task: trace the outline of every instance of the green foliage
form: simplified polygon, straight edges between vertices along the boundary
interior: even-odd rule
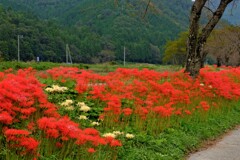
[[[83,69],[88,69],[89,66],[81,64],[80,65],[74,64],[71,65],[67,64],[60,63],[44,62],[38,62],[40,63],[32,62],[26,62],[28,63],[21,62],[17,62],[15,61],[11,62],[7,62],[3,61],[2,63],[1,61],[0,67],[0,71],[3,71],[11,68],[11,69],[15,70],[28,68],[31,67],[34,69],[39,70],[43,70],[41,71],[45,70],[55,67],[64,66],[71,67],[69,66],[74,67],[75,67]]]
[[[60,24],[65,26],[65,30],[55,23],[51,22],[39,22],[33,19],[27,25],[23,19],[31,19],[30,17],[24,18],[26,15],[17,16],[17,21],[25,25],[19,34],[23,34],[25,38],[21,40],[22,45],[21,49],[24,54],[23,60],[28,60],[35,59],[38,53],[40,55],[40,59],[49,61],[60,62],[64,61],[64,52],[65,43],[69,43],[72,56],[74,62],[94,63],[116,60],[123,60],[123,46],[126,46],[127,50],[126,61],[150,63],[161,63],[162,59],[163,47],[168,39],[174,39],[179,32],[186,29],[188,20],[187,15],[191,6],[191,2],[187,0],[181,1],[181,6],[177,0],[170,1],[166,0],[160,1],[154,0],[145,18],[141,18],[146,6],[146,1],[130,0],[132,1],[120,1],[116,5],[113,0],[65,0],[59,1],[55,0],[47,1],[42,1],[36,0],[30,3],[26,0],[0,0],[3,6],[30,13],[44,19],[53,19]],[[11,42],[5,40],[0,44],[1,52],[10,56],[5,56],[5,60],[12,60],[16,55],[16,35],[12,35]],[[11,19],[7,27],[0,26],[7,33],[12,31],[16,27]],[[10,15],[5,14],[2,18],[4,19]],[[31,33],[28,37],[25,32]],[[5,36],[9,39],[9,34]],[[18,12],[16,15],[20,15]],[[9,46],[11,43],[12,47]]]
[[[213,113],[207,120],[201,121],[193,121],[183,122],[179,127],[166,129],[163,133],[161,133],[156,137],[140,133],[137,133],[135,139],[123,143],[125,144],[122,149],[119,153],[119,159],[124,160],[132,159],[141,160],[149,160],[147,159],[156,160],[169,160],[184,159],[190,152],[195,150],[200,147],[204,141],[209,140],[214,140],[219,136],[240,123],[240,111],[238,107],[236,107],[240,104],[235,102],[227,105],[233,107],[233,109],[224,111],[220,113]]]
[[[166,45],[165,46],[165,50],[163,60],[163,62],[168,63],[170,63],[179,65],[183,65],[185,61],[186,57],[186,44],[187,42],[188,32],[182,32],[181,34],[180,32],[178,39],[177,39],[173,41],[168,41]]]

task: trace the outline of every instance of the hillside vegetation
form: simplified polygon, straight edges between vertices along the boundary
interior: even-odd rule
[[[50,25],[38,20],[38,23],[45,24],[43,30],[48,30],[47,36],[52,36],[51,42],[56,41],[60,41],[57,48],[48,46],[47,50],[42,48],[41,52],[48,52],[52,55],[63,55],[57,56],[51,59],[47,58],[46,60],[64,61],[64,51],[65,43],[69,43],[73,56],[73,61],[78,62],[92,63],[116,60],[122,60],[123,46],[127,47],[127,60],[137,62],[161,63],[162,59],[163,47],[167,40],[174,39],[179,32],[186,29],[188,22],[188,13],[192,3],[187,0],[181,2],[174,0],[170,2],[166,0],[160,1],[155,0],[151,5],[148,13],[144,19],[143,16],[147,1],[140,1],[134,0],[128,1],[121,1],[117,4],[112,0],[61,0],[41,1],[37,0],[33,1],[23,0],[0,0],[0,4],[5,8],[11,7],[14,10],[27,12],[41,19],[56,21]],[[29,45],[33,48],[39,48],[43,43],[33,43],[32,37],[29,37]],[[22,53],[31,53],[33,57],[40,53],[35,51],[30,51],[22,47]],[[23,39],[21,43],[27,43],[27,39]],[[23,20],[25,18],[29,21],[29,15],[27,18],[22,15]],[[15,25],[11,20],[8,25]],[[13,47],[12,55],[17,49]],[[17,15],[20,13],[14,13],[11,10],[11,14]],[[5,50],[1,51],[3,54],[7,54]],[[54,28],[52,31],[50,26],[56,26]],[[13,60],[11,56],[6,60]],[[10,16],[5,14],[2,18]],[[35,24],[29,24],[29,26],[35,26]],[[13,34],[15,34],[13,30],[9,31]],[[25,23],[22,19],[20,23]],[[63,25],[65,29],[59,27]],[[11,41],[16,41],[16,37]],[[35,39],[39,41],[40,37]],[[20,34],[25,34],[24,31]],[[36,29],[38,27],[32,27]]]
[[[70,43],[72,49],[75,49],[76,53],[81,53],[80,50],[82,46],[77,42],[85,40],[79,38],[82,38],[77,35],[73,34],[74,30],[66,29],[59,27],[56,23],[49,21],[44,21],[40,20],[36,17],[29,14],[25,14],[13,11],[14,10],[8,9],[6,10],[0,7],[0,17],[1,21],[0,26],[0,54],[2,59],[7,60],[17,60],[17,46],[18,48],[17,37],[19,35],[23,35],[23,38],[20,39],[20,59],[24,61],[30,61],[35,59],[38,55],[42,61],[63,62],[65,55],[65,44]],[[80,30],[76,33],[81,34],[89,34],[89,38],[91,36],[91,32],[87,30],[83,31]],[[89,45],[84,47],[90,47],[90,43]],[[73,59],[77,61],[74,62],[78,62],[76,58]],[[72,57],[76,56],[74,53]]]

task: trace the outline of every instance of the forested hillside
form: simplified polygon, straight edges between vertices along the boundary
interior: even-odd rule
[[[31,15],[32,14],[27,14],[16,12],[11,9],[4,9],[0,6],[0,55],[1,59],[8,60],[17,60],[17,51],[18,43],[17,39],[18,35],[22,35],[24,37],[20,39],[20,54],[21,60],[25,61],[29,61],[34,60],[39,56],[41,61],[61,62],[65,62],[65,45],[69,42],[74,62],[83,62],[90,63],[91,61],[90,57],[91,53],[97,53],[101,50],[100,37],[85,27],[77,28],[66,28],[60,27],[57,23],[50,21],[46,21],[40,20],[36,17]]]
[[[21,60],[27,61],[35,59],[37,55],[43,60],[56,61],[60,61],[63,57],[60,55],[64,48],[64,42],[61,31],[59,29],[55,24],[47,22],[40,21],[35,17],[26,14],[16,13],[12,10],[5,10],[0,7],[0,53],[1,57],[5,60],[17,60],[17,35],[23,35],[23,37],[20,41],[21,56]]]
[[[5,10],[0,7],[0,55],[1,59],[8,60],[17,60],[17,39],[18,35],[22,35],[24,37],[20,39],[20,46],[21,60],[26,61],[35,60],[37,56],[42,60],[45,61],[62,62],[64,58],[65,52],[65,42],[71,42],[70,36],[68,36],[70,32],[62,29],[54,23],[45,21],[41,21],[37,18],[29,14],[17,13],[11,9]],[[74,40],[71,41],[74,42]]]
[[[188,22],[188,15],[191,5],[191,1],[187,0],[182,1],[174,0],[169,1],[165,0],[160,1],[154,0],[150,6],[149,11],[145,18],[141,18],[143,17],[147,1],[132,0],[126,1],[121,0],[116,3],[112,0],[40,0],[31,1],[27,0],[0,0],[0,3],[6,8],[10,7],[16,10],[31,13],[42,19],[53,20],[59,24],[52,23],[56,28],[51,31],[50,25],[44,25],[44,30],[48,31],[47,35],[51,35],[51,42],[57,41],[61,41],[57,49],[54,47],[50,47],[51,49],[42,48],[42,52],[47,52],[52,55],[51,51],[56,55],[63,55],[58,58],[63,60],[64,52],[64,43],[69,43],[73,56],[73,60],[76,62],[84,62],[91,63],[115,60],[122,60],[123,45],[127,47],[127,60],[130,61],[138,62],[161,63],[163,48],[167,40],[174,39],[179,32],[186,29]],[[32,42],[39,39],[37,35],[33,40],[29,39],[29,45],[33,48],[40,48],[35,45],[37,44],[41,46],[41,44]],[[58,26],[63,25],[68,31],[64,34],[65,31]],[[22,48],[22,52],[31,52]],[[26,39],[22,39],[22,43],[26,43]],[[33,55],[40,54],[33,51]],[[42,22],[46,24],[51,22]],[[29,18],[25,18],[27,22]],[[14,26],[18,29],[18,26]]]

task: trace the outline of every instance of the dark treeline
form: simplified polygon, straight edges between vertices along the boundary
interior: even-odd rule
[[[191,5],[191,1],[185,0],[180,3],[176,0],[169,1],[165,0],[161,1],[154,1],[154,6],[150,6],[148,13],[144,19],[142,17],[146,4],[145,0],[142,2],[134,0],[128,1],[120,1],[116,5],[113,0],[73,0],[69,1],[63,0],[40,1],[36,0],[32,2],[25,0],[0,0],[0,4],[4,5],[0,8],[0,51],[1,57],[5,60],[17,60],[17,35],[24,35],[20,42],[20,46],[21,60],[26,61],[35,60],[38,55],[42,61],[61,62],[65,62],[65,45],[69,44],[72,56],[73,62],[96,63],[110,61],[119,61],[123,60],[123,47],[126,46],[127,61],[136,62],[161,63],[163,55],[164,47],[166,41],[176,38],[179,32],[187,28],[189,9]]]
[[[16,12],[11,9],[6,9],[6,10],[1,7],[0,10],[0,52],[1,58],[8,61],[13,60],[17,60],[17,50],[18,44],[17,39],[18,35],[23,35],[23,38],[20,39],[20,56],[22,61],[29,61],[34,60],[39,56],[41,61],[62,62],[65,60],[65,47],[66,43],[72,44],[70,46],[73,55],[72,55],[75,62],[84,62],[88,63],[91,62],[90,57],[92,53],[97,53],[101,51],[100,40],[97,35],[85,28],[84,27],[71,29],[63,28],[59,27],[56,22],[39,20],[39,19],[29,14],[20,13]]]

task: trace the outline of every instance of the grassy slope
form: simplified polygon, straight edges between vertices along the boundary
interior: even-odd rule
[[[121,64],[112,64],[108,63],[100,64],[70,64],[62,63],[42,62],[38,63],[34,62],[26,62],[28,63],[23,62],[17,63],[19,62],[0,62],[0,71],[2,71],[11,68],[15,70],[20,69],[31,67],[37,70],[46,70],[54,67],[65,66],[69,67],[69,66],[87,69],[93,70],[94,72],[101,73],[105,73],[114,71],[118,68],[134,68],[142,69],[144,68],[153,69],[157,71],[176,71],[180,69],[182,67],[178,66],[169,66],[171,65],[166,66],[160,65],[150,64],[138,63],[134,63],[126,64],[126,66],[125,67]]]
[[[184,159],[191,152],[197,149],[202,145],[204,141],[208,140],[212,140],[227,132],[230,129],[240,124],[240,113],[239,102],[234,102],[236,103],[226,104],[233,109],[223,111],[220,113],[216,113],[212,114],[204,121],[192,121],[190,118],[188,122],[181,123],[179,127],[170,128],[161,133],[157,137],[153,137],[148,135],[138,134],[134,140],[124,145],[124,147],[119,154],[119,159],[126,160],[134,159],[135,160],[175,160]]]

